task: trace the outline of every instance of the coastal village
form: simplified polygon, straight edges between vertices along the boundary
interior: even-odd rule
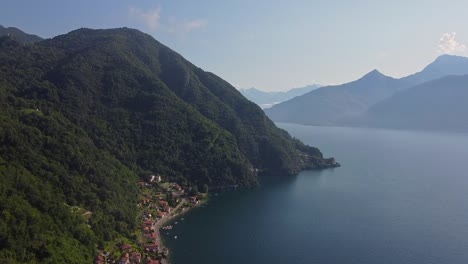
[[[198,193],[198,188],[188,187],[182,187],[178,184],[173,182],[165,182],[160,175],[151,175],[144,181],[137,182],[140,190],[141,196],[137,205],[139,212],[137,219],[140,225],[139,229],[135,233],[136,241],[119,241],[112,245],[104,249],[100,250],[95,262],[97,264],[105,264],[109,263],[116,264],[163,264],[168,263],[169,250],[163,246],[160,234],[161,229],[169,230],[174,227],[171,225],[166,225],[170,220],[176,218],[190,209],[199,205],[207,199],[207,188],[204,193]]]

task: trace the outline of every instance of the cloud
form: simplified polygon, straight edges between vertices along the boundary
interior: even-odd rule
[[[451,54],[459,52],[461,53],[465,52],[466,48],[465,44],[460,43],[455,40],[456,35],[456,31],[451,33],[444,33],[441,37],[439,41],[438,48],[438,52],[443,53]]]
[[[179,37],[183,37],[188,34],[195,30],[203,28],[207,26],[207,21],[203,19],[197,19],[184,22],[181,21],[175,18],[171,18],[168,22],[168,24],[164,27],[166,32],[170,33]]]
[[[161,9],[159,6],[158,8],[146,11],[137,8],[131,7],[130,6],[129,11],[130,16],[143,22],[144,22],[150,31],[155,32],[160,28],[161,11]]]
[[[159,7],[155,9],[149,10],[144,10],[133,7],[129,7],[129,13],[130,17],[144,23],[144,24],[152,33],[157,32],[164,32],[172,34],[177,36],[182,37],[191,32],[195,30],[203,28],[207,26],[207,21],[203,19],[197,19],[191,20],[184,22],[173,17],[166,19],[161,15],[161,8]]]
[[[182,24],[181,27],[182,33],[186,34],[191,32],[194,30],[206,27],[208,21],[200,19],[196,19]]]

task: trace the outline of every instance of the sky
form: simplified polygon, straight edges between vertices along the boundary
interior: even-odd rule
[[[445,53],[468,56],[468,0],[456,0],[340,0],[317,1],[311,0],[191,0],[82,0],[78,1],[56,0],[2,0],[0,7],[0,25],[17,27],[28,33],[50,38],[78,28],[105,28],[128,27],[135,28],[147,33],[179,53],[196,65],[225,79],[237,88],[255,87],[267,91],[285,90],[315,83],[324,85],[345,83],[357,79],[374,69],[393,77],[401,77],[420,71],[438,56]]]

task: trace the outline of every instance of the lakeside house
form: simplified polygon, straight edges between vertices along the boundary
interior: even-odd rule
[[[161,263],[157,260],[152,260],[149,256],[146,260],[146,263],[149,264],[158,264]]]
[[[176,183],[174,183],[173,188],[173,189],[177,191],[181,191],[182,189],[182,187]]]
[[[130,260],[130,258],[128,253],[127,253],[123,255],[118,262],[118,264],[130,264],[129,258]]]
[[[159,247],[157,243],[155,242],[151,244],[146,244],[144,247],[144,248],[146,252],[150,252],[157,253],[159,249]]]
[[[157,238],[157,234],[153,232],[149,233],[144,234],[144,237],[148,239],[155,240]]]
[[[134,263],[137,264],[141,263],[141,259],[142,259],[141,253],[137,252],[133,252],[130,256],[130,263]]]
[[[166,216],[167,214],[167,212],[158,212],[158,218],[162,218]]]
[[[161,182],[162,178],[159,174],[157,175],[151,175],[148,177],[148,181],[149,183],[158,182],[158,183]]]
[[[190,201],[194,204],[199,204],[199,201],[197,196],[192,196],[188,198],[190,199]]]
[[[143,198],[142,200],[142,204],[145,205],[149,204],[151,202],[151,198]]]
[[[155,175],[151,175],[148,177],[148,181],[151,183],[155,181],[156,177]]]
[[[164,200],[160,200],[159,203],[160,206],[164,208],[168,206],[168,202]]]
[[[106,263],[104,261],[104,257],[102,255],[98,255],[95,260],[95,264],[102,264]]]
[[[131,250],[132,248],[133,247],[129,244],[122,244],[124,245],[120,245],[122,246],[120,247],[123,252],[127,252]]]

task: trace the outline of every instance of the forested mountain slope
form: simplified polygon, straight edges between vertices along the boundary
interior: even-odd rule
[[[195,66],[148,35],[132,29],[123,28],[107,30],[82,29],[33,44],[23,45],[7,37],[0,38],[0,209],[0,258],[12,262],[89,263],[94,253],[95,245],[120,235],[130,236],[135,227],[137,190],[135,186],[138,179],[152,173],[159,173],[184,185],[196,185],[207,184],[211,186],[238,185],[247,187],[257,185],[256,168],[262,172],[292,175],[303,169],[332,167],[337,165],[333,159],[325,159],[319,150],[305,145],[274,125],[257,105],[250,102],[224,80]],[[93,215],[87,225],[81,216],[73,213],[72,205],[91,211]]]

